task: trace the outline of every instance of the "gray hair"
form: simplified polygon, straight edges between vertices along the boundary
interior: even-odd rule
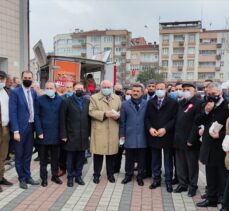
[[[222,92],[222,88],[220,83],[216,82],[210,82],[207,86],[207,88],[216,88],[221,92]]]

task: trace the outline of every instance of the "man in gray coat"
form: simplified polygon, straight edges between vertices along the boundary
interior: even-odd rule
[[[130,100],[125,101],[122,105],[121,109],[120,130],[120,140],[124,140],[124,145],[126,152],[126,157],[125,170],[126,172],[125,177],[122,182],[123,185],[131,181],[133,175],[134,167],[134,163],[137,158],[138,165],[138,169],[137,182],[139,186],[144,186],[143,177],[145,157],[145,151],[147,147],[145,132],[144,118],[147,104],[146,101],[142,98],[144,90],[143,85],[137,83],[132,85],[132,96]]]

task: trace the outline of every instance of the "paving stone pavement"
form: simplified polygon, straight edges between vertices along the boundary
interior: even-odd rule
[[[65,174],[61,179],[65,182],[61,185],[57,185],[50,181],[50,166],[48,166],[49,174],[49,180],[48,187],[35,186],[31,186],[26,190],[19,189],[15,168],[8,168],[4,176],[15,184],[10,187],[4,187],[4,191],[0,195],[0,210],[5,211],[74,211],[79,211],[83,210],[88,211],[106,211],[104,210],[113,211],[164,211],[216,211],[220,209],[216,208],[198,208],[194,205],[202,199],[200,197],[203,192],[206,184],[205,179],[204,167],[200,163],[199,186],[198,194],[192,198],[188,197],[186,192],[180,194],[168,193],[163,182],[161,187],[153,190],[149,190],[149,186],[152,182],[150,178],[144,180],[145,185],[143,187],[139,187],[136,182],[136,178],[126,185],[122,185],[121,182],[124,177],[124,168],[125,157],[124,155],[120,174],[115,174],[116,182],[114,183],[108,183],[104,166],[103,169],[100,183],[97,185],[93,183],[93,166],[91,158],[88,160],[88,164],[84,165],[83,177],[86,185],[82,186],[75,184],[74,187],[70,188],[66,186],[67,179]],[[39,180],[39,162],[33,162],[31,167],[33,179]]]

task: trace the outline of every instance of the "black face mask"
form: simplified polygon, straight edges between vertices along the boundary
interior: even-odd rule
[[[206,100],[207,102],[211,102],[218,103],[220,99],[220,96],[208,95],[207,97],[206,95]]]
[[[150,96],[152,96],[156,93],[154,92],[148,92],[149,97]]]
[[[75,94],[77,97],[82,97],[84,92],[81,90],[77,90],[76,89]]]
[[[122,93],[123,92],[116,90],[118,91],[115,91],[116,96],[117,95],[121,95]]]
[[[32,80],[23,80],[23,83],[24,87],[29,88],[32,84]]]

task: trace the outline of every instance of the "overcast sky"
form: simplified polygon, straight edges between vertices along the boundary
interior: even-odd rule
[[[53,51],[53,38],[56,34],[73,32],[77,28],[84,30],[83,31],[97,29],[101,30],[106,29],[126,29],[132,32],[132,37],[144,36],[148,42],[158,41],[159,33],[158,23],[168,21],[177,21],[200,20],[202,16],[203,26],[209,30],[211,24],[211,29],[229,28],[229,24],[227,26],[227,19],[229,23],[229,1],[227,0],[144,0],[30,0],[31,48],[40,38],[43,41],[46,52]]]

